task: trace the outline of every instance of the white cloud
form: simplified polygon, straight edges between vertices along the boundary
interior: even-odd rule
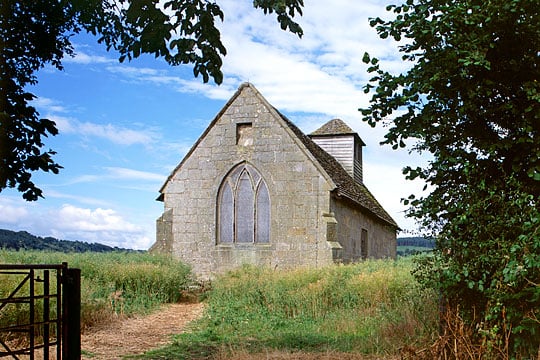
[[[102,207],[105,206],[111,206],[110,202],[105,200],[92,197],[85,196],[66,193],[61,192],[48,188],[45,194],[45,198],[48,199],[54,198],[55,199],[65,199],[77,202],[82,204]],[[89,179],[85,182],[91,181],[96,181]],[[86,181],[79,181],[84,182]]]
[[[76,126],[73,125],[77,123],[78,122],[74,119],[69,117],[54,115],[48,116],[50,120],[55,122],[56,126],[59,131],[60,134],[65,133],[74,133],[78,130],[76,130]]]
[[[50,225],[49,229],[50,233],[59,238],[101,243],[111,246],[117,246],[126,248],[147,249],[152,243],[148,230],[127,220],[113,209],[96,208],[94,209],[77,207],[69,204],[65,204],[59,209],[54,209],[49,213],[49,217],[56,216],[58,221]]]
[[[109,123],[107,124],[80,121],[74,117],[62,115],[58,115],[58,113],[69,113],[74,111],[55,99],[44,97],[39,97],[33,101],[34,105],[45,117],[55,122],[57,128],[61,134],[75,134],[84,137],[94,137],[104,139],[118,145],[128,146],[138,144],[149,146],[155,143],[160,136],[155,129],[150,128],[134,129]],[[156,71],[149,69],[143,72],[151,73]]]
[[[11,224],[16,224],[20,222],[28,216],[29,212],[26,207],[21,206],[23,205],[18,205],[13,202],[6,199],[0,199],[0,223]]]
[[[113,143],[121,145],[129,145],[138,144],[149,145],[153,142],[156,135],[152,131],[146,130],[135,130],[110,124],[99,124],[88,122],[77,123],[77,130],[81,135],[88,136],[93,136],[105,139],[110,141]]]
[[[167,177],[159,174],[131,169],[118,167],[106,167],[103,168],[109,172],[105,176],[116,179],[134,180],[141,181],[152,181],[163,182]]]
[[[141,231],[139,227],[126,221],[113,210],[99,208],[95,209],[81,208],[66,204],[58,211],[59,221],[55,226],[58,230],[75,231],[110,231],[120,231],[130,233]]]
[[[196,79],[191,78],[187,80],[180,76],[170,75],[175,72],[170,68],[166,70],[161,70],[149,68],[141,68],[134,66],[122,65],[106,66],[106,70],[114,74],[122,76],[125,80],[134,83],[148,83],[160,86],[168,86],[175,91],[183,93],[193,93],[202,94],[211,99],[217,99],[224,100],[229,98],[236,89],[239,81],[235,81],[230,87],[227,83],[217,86],[210,84],[204,84],[200,78]]]
[[[133,182],[139,184],[151,183],[150,187],[151,191],[156,191],[156,184],[160,184],[164,182],[166,178],[165,174],[156,173],[120,167],[103,167],[99,169],[99,174],[88,174],[80,175],[72,179],[63,185],[70,185],[82,183],[104,182],[114,180],[116,185],[122,187],[133,188],[133,186],[128,186],[127,182]],[[138,187],[136,188],[148,190],[146,187]],[[117,180],[122,180],[122,182],[118,184]]]
[[[103,56],[95,55],[88,54],[82,51],[76,46],[76,53],[74,57],[66,57],[62,60],[66,63],[74,63],[87,65],[92,64],[100,64],[116,62],[118,60],[108,58]]]
[[[48,118],[56,123],[60,133],[65,134],[75,134],[84,137],[94,137],[104,139],[114,144],[127,146],[139,144],[146,146],[152,145],[158,140],[160,136],[155,129],[146,128],[140,129],[133,129],[121,126],[110,124],[100,124],[89,122],[82,122],[70,117],[66,117],[55,115],[49,115]]]
[[[147,83],[159,86],[166,86],[181,93],[198,94],[211,99],[228,100],[241,82],[251,81],[280,111],[309,114],[291,118],[304,129],[311,129],[322,124],[322,120],[313,125],[309,121],[316,114],[324,114],[327,120],[331,118],[342,118],[361,134],[369,133],[380,141],[385,131],[379,127],[374,130],[365,125],[353,125],[360,122],[361,115],[357,108],[367,106],[370,95],[363,94],[363,87],[370,77],[362,60],[365,50],[380,58],[385,66],[393,70],[404,70],[408,65],[399,59],[396,43],[389,40],[381,40],[374,29],[369,26],[368,18],[380,16],[387,19],[393,15],[385,11],[385,2],[374,0],[352,2],[345,0],[335,0],[331,5],[322,1],[307,3],[304,9],[304,15],[296,19],[304,29],[304,35],[301,39],[289,32],[280,30],[274,14],[265,16],[260,10],[255,10],[250,3],[231,0],[224,0],[219,2],[225,13],[225,22],[218,23],[227,52],[223,65],[224,81],[221,86],[202,83],[200,78],[185,77],[173,67],[162,68],[140,67],[135,65],[115,64],[108,59],[88,56],[77,49],[81,59],[91,59],[106,64],[104,69],[126,81],[136,83]],[[77,132],[84,136],[99,137],[120,145],[142,144],[147,145],[155,141],[157,135],[150,131],[129,129],[110,124],[97,124],[89,122],[78,122],[65,118],[57,118],[60,128],[67,132]]]
[[[265,16],[262,11],[254,9],[250,3],[231,0],[224,0],[219,3],[225,14],[225,22],[218,23],[227,52],[223,63],[224,81],[221,86],[202,83],[201,79],[185,78],[178,76],[173,68],[161,69],[121,65],[106,66],[107,71],[119,75],[132,82],[143,82],[168,86],[179,92],[201,94],[211,99],[227,100],[242,82],[249,81],[256,85],[271,102],[280,109],[284,111],[328,114],[332,117],[359,118],[358,108],[367,105],[369,96],[363,93],[362,88],[371,76],[366,72],[367,66],[361,61],[365,50],[380,58],[384,65],[399,72],[409,66],[399,59],[396,43],[389,40],[381,40],[374,29],[369,26],[368,17],[390,17],[382,1],[371,0],[359,2],[351,2],[347,0],[337,0],[330,5],[321,1],[306,4],[303,16],[295,18],[304,29],[304,35],[301,39],[289,32],[280,30],[274,14]]]
[[[45,97],[37,97],[32,101],[32,105],[39,109],[43,112],[52,113],[64,113],[69,111],[66,107],[59,102],[53,99]]]
[[[225,75],[223,85],[203,84],[200,78],[195,79],[176,76],[173,69],[160,70],[119,65],[106,67],[109,71],[122,75],[130,81],[145,82],[168,86],[180,92],[200,94],[211,99],[228,100],[241,82],[250,81],[278,108],[282,111],[326,114],[328,119],[338,117],[350,122],[360,120],[359,107],[367,106],[370,95],[363,94],[363,87],[371,76],[366,72],[367,66],[361,61],[365,50],[382,59],[382,63],[394,70],[403,70],[408,66],[399,59],[396,42],[380,40],[375,30],[369,26],[368,17],[389,17],[383,2],[372,0],[352,3],[346,0],[338,0],[329,6],[327,2],[313,2],[305,5],[303,16],[296,19],[304,29],[304,36],[300,39],[295,35],[280,29],[274,15],[265,16],[260,10],[256,10],[248,3],[229,0],[220,2],[225,14],[225,22],[218,25],[222,33],[222,39],[227,49],[227,55],[224,59],[223,71]]]
[[[74,178],[70,180],[65,184],[62,185],[70,185],[84,183],[90,183],[102,180],[104,177],[101,175],[82,174],[84,175],[79,175]]]
[[[119,74],[125,76],[129,78],[137,79],[143,77],[154,77],[158,78],[166,75],[166,71],[150,68],[140,68],[138,67],[119,64],[108,66],[105,69],[110,72]]]

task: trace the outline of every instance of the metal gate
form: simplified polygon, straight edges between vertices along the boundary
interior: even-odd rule
[[[51,358],[59,360],[80,359],[81,352],[80,345],[80,269],[68,268],[67,262],[59,265],[8,265],[0,264],[0,281],[4,282],[2,289],[7,285],[10,290],[5,293],[0,293],[0,357],[10,357],[14,359],[27,359],[34,360],[38,356],[46,360]]]

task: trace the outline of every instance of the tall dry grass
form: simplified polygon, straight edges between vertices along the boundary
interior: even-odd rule
[[[492,330],[486,330],[478,325],[474,326],[464,321],[460,314],[460,305],[446,306],[445,311],[440,314],[440,330],[439,335],[435,341],[427,347],[421,348],[410,346],[405,347],[402,352],[402,360],[439,360],[540,360],[540,347],[536,356],[522,356],[514,354],[512,350],[511,335],[512,330],[510,326],[504,326],[500,333],[492,333]],[[503,325],[507,322],[503,321]]]
[[[97,253],[66,253],[33,251],[10,251],[0,250],[0,263],[7,264],[59,264],[67,261],[69,268],[81,268],[81,323],[83,328],[87,328],[97,323],[108,320],[112,317],[127,316],[137,313],[147,313],[161,304],[180,300],[183,290],[192,283],[190,268],[186,265],[169,257],[153,255],[147,253],[125,252]],[[13,304],[5,307],[2,311],[0,319],[1,324],[17,322],[28,316],[29,310],[22,304]],[[0,297],[4,297],[11,292],[19,281],[15,276],[0,275]],[[42,316],[39,312],[40,306],[36,306],[36,317]],[[21,289],[22,294],[28,293],[28,287]],[[55,285],[52,284],[51,293],[56,292]],[[39,283],[36,291],[41,292]],[[55,308],[54,302],[50,307]]]
[[[172,346],[145,355],[145,358],[175,359],[207,356],[225,356],[229,353],[248,352],[266,352],[278,349],[282,351],[300,352],[382,354],[397,354],[406,344],[424,348],[435,340],[438,324],[437,315],[438,309],[437,296],[419,286],[411,275],[413,264],[409,259],[395,260],[372,260],[353,265],[331,266],[321,269],[305,269],[282,271],[246,266],[220,277],[214,281],[212,291],[208,294],[206,316],[194,325],[192,333],[180,335]]]

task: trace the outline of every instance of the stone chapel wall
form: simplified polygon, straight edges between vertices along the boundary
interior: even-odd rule
[[[346,201],[338,199],[333,199],[331,206],[333,212],[338,223],[338,240],[343,248],[342,252],[343,262],[347,263],[361,260],[364,253],[368,258],[395,258],[397,251],[397,245],[395,229],[389,226],[383,226],[378,222],[374,221],[373,216],[349,205]],[[367,232],[367,249],[362,249],[362,228]]]
[[[307,154],[300,150],[288,129],[274,117],[276,113],[267,107],[250,87],[239,94],[212,125],[167,184],[164,193],[165,210],[172,210],[172,254],[192,265],[195,273],[200,277],[207,278],[246,263],[281,268],[292,268],[302,266],[321,266],[331,263],[334,259],[332,253],[335,249],[326,242],[327,224],[323,218],[323,213],[327,213],[329,208],[329,185]],[[271,208],[270,244],[217,244],[216,227],[216,200],[221,182],[231,168],[245,160],[260,173],[268,186]],[[252,123],[253,142],[246,141],[247,146],[237,144],[237,124]]]

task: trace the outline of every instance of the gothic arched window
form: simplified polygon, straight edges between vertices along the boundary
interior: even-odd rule
[[[260,174],[250,165],[246,163],[242,163],[236,167],[226,176],[221,185],[218,194],[217,203],[218,219],[217,229],[218,243],[268,243],[270,239],[270,202],[268,189],[266,184]]]

